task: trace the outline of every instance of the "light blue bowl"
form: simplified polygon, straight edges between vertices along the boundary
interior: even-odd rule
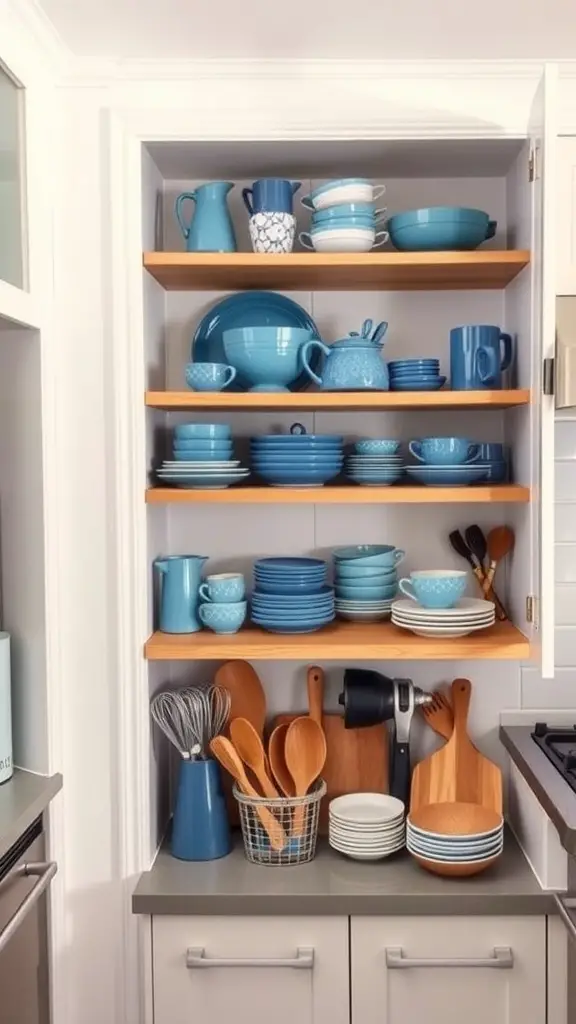
[[[310,233],[313,237],[316,232],[321,231],[338,230],[352,228],[366,228],[373,231],[375,227],[375,220],[373,216],[334,216],[330,218],[322,218],[318,215],[313,215],[311,222],[311,226]],[[337,208],[328,208],[331,209],[339,209]]]
[[[425,570],[412,572],[409,578],[400,579],[398,586],[403,594],[427,608],[446,608],[453,607],[465,592],[468,581],[468,575],[467,571],[445,570]]]
[[[315,223],[338,220],[344,217],[361,217],[369,221],[373,224],[377,211],[374,203],[346,203],[336,206],[327,207],[314,212],[311,220]]]
[[[428,465],[453,466],[474,463],[480,456],[480,446],[465,438],[451,437],[428,437],[417,440],[410,441],[408,447],[410,454],[419,462]]]
[[[275,327],[244,327],[223,332],[223,342],[226,358],[251,384],[251,391],[268,391],[283,392],[289,390],[288,386],[296,381],[303,368],[300,354],[303,344],[312,339],[312,331],[303,328]]]
[[[336,585],[339,587],[345,586],[353,590],[363,589],[367,586],[374,587],[395,588],[397,585],[397,575],[396,572],[390,575],[381,574],[377,576],[366,578],[359,577],[351,578],[337,576]]]
[[[178,450],[213,451],[211,452],[230,450],[233,444],[232,439],[228,437],[215,439],[203,438],[182,438],[175,436],[173,440],[173,449]]]
[[[488,214],[480,210],[461,207],[432,207],[419,209],[392,216],[387,223],[390,239],[395,248],[400,251],[442,251],[453,250],[458,251],[475,249],[482,243],[495,235],[497,222],[490,220]]]
[[[342,561],[346,564],[373,566],[386,566],[393,569],[405,556],[405,551],[390,545],[359,545],[337,548],[333,552],[333,557],[336,562]]]
[[[353,587],[345,584],[336,586],[336,597],[340,598],[356,600],[385,600],[393,598],[397,592],[397,585],[387,586],[373,586]]]
[[[199,616],[203,624],[218,634],[232,634],[237,632],[245,620],[247,609],[247,601],[231,603],[213,603],[199,604]]]
[[[335,572],[337,581],[350,580],[350,582],[359,581],[366,581],[371,579],[375,579],[379,582],[391,582],[397,578],[397,572],[395,568],[389,569],[380,566],[364,565],[359,565],[342,561],[335,564]]]
[[[400,446],[401,442],[390,439],[364,439],[355,443],[354,447],[357,453],[362,454],[392,456],[396,454]]]
[[[220,440],[229,438],[231,435],[231,427],[226,424],[181,424],[174,427],[174,436],[178,441],[203,439],[201,440]]]
[[[178,449],[173,452],[174,461],[199,462],[206,462],[204,463],[232,461],[232,448],[222,452],[214,452],[187,450]]]

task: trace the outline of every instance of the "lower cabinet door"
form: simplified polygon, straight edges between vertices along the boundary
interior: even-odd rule
[[[546,917],[442,917],[351,918],[351,943],[352,1024],[546,1024]]]
[[[348,917],[191,917],[161,916],[153,918],[154,1024],[296,1024],[349,1024],[349,960]]]

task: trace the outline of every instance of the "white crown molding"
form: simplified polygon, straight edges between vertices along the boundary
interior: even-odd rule
[[[73,58],[72,52],[65,43],[37,0],[3,0],[2,4],[17,30],[24,34],[27,43],[35,44],[35,58],[39,57],[42,63],[55,75],[65,74],[67,69]]]

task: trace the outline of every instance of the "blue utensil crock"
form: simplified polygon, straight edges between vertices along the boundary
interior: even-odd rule
[[[243,188],[242,193],[243,202],[250,216],[260,212],[275,212],[293,214],[293,196],[301,186],[301,182],[275,178],[263,178],[254,182],[251,188]]]
[[[201,630],[201,624],[198,619],[199,590],[203,565],[208,560],[206,556],[186,555],[188,556],[172,556],[162,559],[157,559],[154,563],[155,568],[161,573],[162,579],[159,624],[162,632],[177,634],[192,633]]]
[[[502,388],[502,372],[510,367],[513,355],[512,340],[510,335],[502,332],[500,327],[491,325],[469,325],[455,328],[450,331],[450,374],[452,390],[498,390]]]
[[[231,182],[219,181],[202,184],[192,192],[182,194],[176,199],[175,213],[186,243],[186,251],[191,252],[235,252],[237,247],[233,226],[227,203],[227,195],[234,186]],[[182,205],[187,199],[195,203],[195,209],[188,223],[183,220]]]
[[[172,856],[182,860],[199,861],[218,859],[231,852],[231,836],[223,791],[219,764],[214,759],[190,761],[181,760],[180,767],[176,803],[174,812],[171,845]]]

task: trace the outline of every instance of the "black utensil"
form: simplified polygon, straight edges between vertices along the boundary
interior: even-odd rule
[[[346,728],[357,728],[368,727],[394,718],[394,680],[374,671],[356,668],[351,668],[344,671],[344,688],[338,699],[340,705],[344,707],[344,720]]]
[[[469,562],[470,566],[475,570],[478,568],[477,564],[464,538],[459,530],[453,530],[449,535],[449,540],[454,551]]]

